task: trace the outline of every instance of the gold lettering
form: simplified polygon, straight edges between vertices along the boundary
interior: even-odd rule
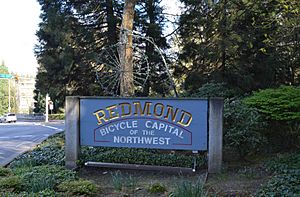
[[[131,107],[130,103],[121,103],[119,104],[121,107],[121,117],[126,117],[131,115]],[[125,106],[129,107],[127,108],[128,110],[127,114],[125,111]]]
[[[154,116],[157,117],[161,117],[163,115],[164,109],[164,105],[161,103],[156,103],[154,106]],[[157,109],[160,105],[160,113],[157,113]]]
[[[135,107],[134,116],[138,116],[140,113],[141,116],[145,116],[147,112],[147,116],[150,116],[151,115],[150,111],[150,107],[152,103],[150,102],[145,102],[144,107],[142,110],[141,103],[139,101],[137,102],[133,102],[133,103]],[[139,110],[139,114],[138,113]]]
[[[181,125],[186,127],[189,126],[192,120],[192,114],[183,110],[182,109],[182,114],[180,119],[177,123]],[[185,123],[184,121],[186,118],[185,117],[186,117],[188,118]]]
[[[117,105],[112,105],[107,107],[106,108],[107,112],[108,110],[109,116],[109,120],[111,120],[119,118],[119,113],[114,110],[117,109]]]
[[[105,118],[107,117],[105,117],[106,115],[104,110],[101,109],[97,111],[92,114],[95,115],[98,121],[98,123],[96,124],[101,125],[102,124],[102,120],[104,120],[106,122],[109,120]]]
[[[174,109],[173,106],[167,105],[167,112],[165,116],[164,117],[167,121],[169,118],[170,115],[171,117],[171,119],[174,123],[178,112],[178,108],[177,107],[174,113]]]

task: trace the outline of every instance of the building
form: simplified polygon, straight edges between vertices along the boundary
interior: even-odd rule
[[[18,107],[18,113],[22,113],[29,114],[33,112],[34,104],[34,96],[35,82],[35,78],[34,76],[26,75],[19,75],[21,76],[15,75],[16,98],[16,102]]]

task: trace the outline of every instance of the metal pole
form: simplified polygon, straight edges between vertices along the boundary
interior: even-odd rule
[[[8,112],[12,111],[11,110],[11,106],[10,97],[11,97],[10,90],[10,80],[8,77]]]

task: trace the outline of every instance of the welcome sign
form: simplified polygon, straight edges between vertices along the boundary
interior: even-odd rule
[[[144,148],[170,149],[177,150],[207,150],[208,101],[203,99],[176,99],[120,98],[80,98],[80,144],[90,146],[119,147]]]

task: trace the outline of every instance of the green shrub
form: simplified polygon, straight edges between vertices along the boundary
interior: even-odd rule
[[[224,83],[206,83],[200,88],[195,91],[195,92],[187,96],[196,97],[220,97],[229,98],[234,96],[235,94],[236,96],[236,91],[233,90],[228,88]]]
[[[262,118],[256,109],[249,107],[238,100],[230,102],[226,101],[224,108],[224,143],[227,148],[234,149],[238,151],[240,157],[244,157],[248,154],[253,153],[259,151],[262,146],[266,141],[265,137],[260,132],[263,128],[265,124]]]
[[[67,192],[65,193],[70,196],[76,195],[80,195],[93,196],[97,193],[97,188],[95,184],[87,180],[74,180],[76,181],[64,182],[59,185],[58,186],[58,190],[63,192]]]
[[[225,98],[224,107],[224,143],[227,148],[237,150],[241,158],[249,154],[255,152],[259,151],[263,144],[266,143],[266,139],[261,131],[266,125],[263,121],[262,117],[255,108],[250,107],[244,104],[241,100],[237,99],[233,100],[232,96],[233,97],[240,94],[236,90],[230,89],[223,83],[206,83],[194,93],[190,96],[197,97],[218,97],[231,98],[231,100]]]
[[[12,173],[11,169],[2,167],[0,167],[0,177],[7,176],[13,175],[12,174]]]
[[[254,92],[253,96],[249,97],[245,99],[245,103],[250,106],[257,108],[261,113],[265,114],[268,119],[273,120],[287,121],[294,120],[300,120],[300,87],[286,86],[281,86],[280,88],[274,89],[268,89],[257,91],[259,92]]]
[[[10,177],[6,177],[0,178],[0,189],[7,189],[11,191],[20,191],[22,188],[22,182],[20,177],[18,176],[8,176]]]
[[[148,190],[147,188],[148,192],[153,193],[161,193],[167,191],[167,190],[165,186],[159,183],[153,183],[155,184],[151,184],[148,188]]]
[[[115,148],[93,147],[83,147],[81,150],[81,159],[80,164],[82,164],[86,161],[97,161],[101,162],[122,163],[136,164],[149,165],[172,166],[178,167],[176,166],[183,167],[193,167],[193,159],[194,159],[193,155],[184,155],[179,151],[175,153],[163,153],[158,150],[152,149],[144,149],[122,148]],[[206,163],[206,157],[203,155],[196,155],[197,163],[197,168],[202,168]]]
[[[177,185],[175,191],[170,195],[173,197],[199,197],[206,196],[206,194],[203,188],[203,183],[199,181],[197,181],[194,185],[192,182],[188,181],[183,181]]]
[[[49,114],[48,118],[50,119],[48,120],[64,120],[65,118],[65,114]]]
[[[46,189],[53,189],[55,186],[64,181],[70,181],[75,180],[75,172],[68,170],[67,170],[60,166],[49,165],[45,165],[43,166],[37,166],[30,168],[17,168],[13,169],[15,173],[21,177],[24,187],[27,192],[32,192],[34,193],[42,191]]]
[[[245,103],[249,106],[257,108],[265,117],[269,122],[269,129],[266,135],[272,143],[277,146],[273,148],[283,149],[281,147],[290,149],[291,148],[295,148],[300,142],[300,86],[296,87],[290,86],[281,86],[280,88],[274,89],[268,89],[254,92],[253,96],[249,97],[245,99]]]

